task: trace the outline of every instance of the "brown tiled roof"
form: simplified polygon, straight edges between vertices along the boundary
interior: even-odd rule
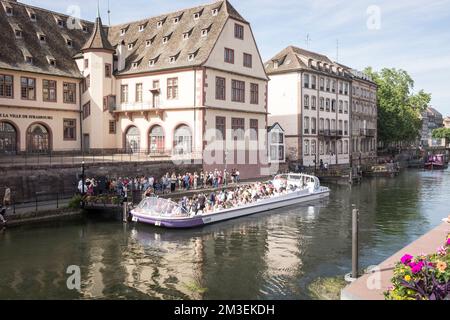
[[[114,52],[115,50],[111,44],[108,39],[107,34],[105,31],[100,17],[97,17],[96,20],[95,26],[91,36],[87,42],[84,45],[81,50],[83,52],[90,49],[98,49],[109,50]]]
[[[16,2],[1,0],[0,13],[0,41],[1,45],[0,56],[0,68],[27,71],[61,76],[76,77],[82,77],[72,57],[77,53],[88,38],[93,28],[93,24],[83,20],[77,25],[78,29],[71,29],[70,26],[59,27],[57,21],[58,18],[65,22],[69,21],[69,17],[66,15],[35,7]],[[13,27],[17,24],[22,31],[22,39],[16,39]],[[5,11],[3,4],[7,4],[13,8],[13,16],[8,16]],[[26,63],[23,52],[28,52],[33,58],[33,64]],[[43,33],[46,37],[45,43],[40,42],[37,33]],[[56,62],[55,66],[50,65],[47,56],[53,57]],[[36,15],[36,22],[32,21],[29,15],[29,11]],[[88,28],[89,32],[83,32],[82,28],[79,24],[84,25]],[[67,46],[67,39],[72,40],[72,47]]]
[[[268,75],[287,72],[305,70],[310,70],[326,74],[327,73],[331,73],[323,68],[319,68],[314,65],[309,64],[310,60],[331,66],[342,68],[343,76],[350,77],[349,71],[343,66],[333,61],[324,55],[317,53],[293,46],[289,46],[276,55],[271,59],[265,63],[265,68]],[[275,63],[278,63],[278,68],[274,67]],[[339,74],[333,73],[334,76],[340,76]]]
[[[70,29],[66,26],[62,27],[58,26],[57,18],[67,21],[68,16],[43,9],[5,0],[0,1],[11,5],[14,9],[14,17],[7,16],[2,6],[0,10],[0,29],[7,32],[0,32],[0,43],[5,44],[0,53],[0,68],[12,69],[66,76],[82,77],[73,58],[81,58],[80,51],[88,49],[102,49],[115,50],[120,43],[125,43],[126,60],[125,69],[117,74],[132,74],[167,69],[199,66],[206,62],[228,18],[232,18],[244,23],[248,23],[227,0],[223,0],[210,4],[196,7],[124,24],[107,27],[101,27],[101,19],[94,24],[86,21],[80,22],[89,28],[89,32],[85,32],[81,29]],[[17,23],[23,31],[23,40],[16,39],[11,24]],[[35,60],[32,65],[26,63],[23,54],[27,49]],[[39,40],[37,33],[44,33],[47,38],[46,44],[42,44]],[[31,9],[37,16],[37,22],[31,21],[28,13]],[[48,62],[47,56],[54,57],[57,66],[51,66]],[[73,45],[70,49],[66,43],[68,37],[72,40]],[[157,59],[156,63],[150,67],[148,62],[152,59]],[[167,43],[163,43],[163,38],[170,36]],[[163,21],[162,27],[157,27],[158,21]],[[128,44],[133,44],[132,50],[128,50]],[[184,39],[185,32],[189,34],[188,39]],[[147,39],[153,42],[147,47]],[[125,34],[121,35],[121,29],[125,29]],[[170,61],[170,57],[176,57],[175,61]],[[194,19],[196,12],[200,17]],[[179,19],[178,23],[174,23],[175,18]],[[140,25],[144,26],[143,30],[139,30]],[[217,14],[213,14],[213,10],[217,10]]]
[[[211,4],[190,8],[137,21],[114,26],[109,29],[108,37],[113,46],[117,47],[123,41],[127,55],[125,69],[117,73],[123,75],[176,68],[199,66],[206,62],[226,22],[229,17],[247,23],[228,1],[223,0]],[[149,61],[158,58],[154,66],[149,66]],[[163,37],[169,37],[167,43],[163,43]],[[132,49],[128,50],[128,44],[134,44]],[[215,9],[219,10],[216,16],[212,14]],[[138,30],[141,25],[145,27],[143,31]],[[170,61],[170,57],[176,57],[175,61]],[[206,36],[201,36],[204,31],[208,32]],[[194,19],[194,14],[199,14],[198,18]],[[162,22],[162,26],[158,28],[158,22]],[[184,40],[184,34],[188,34],[188,38]],[[147,41],[151,40],[151,44],[147,47]],[[125,30],[125,34],[121,35],[121,30]],[[189,55],[193,55],[193,59],[189,59]],[[137,62],[138,66],[132,67]],[[179,20],[175,23],[175,19]]]

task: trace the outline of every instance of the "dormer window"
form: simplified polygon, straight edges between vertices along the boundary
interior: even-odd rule
[[[31,56],[26,56],[25,59],[26,63],[31,64],[33,64],[33,57]]]
[[[134,47],[134,43],[130,43],[129,45],[128,43],[128,50],[132,50]]]
[[[56,66],[56,62],[55,58],[51,57],[47,57],[47,58],[49,65],[54,66]]]
[[[219,11],[219,8],[216,8],[212,10],[212,14],[213,16],[217,16]]]
[[[150,40],[146,40],[146,47],[150,47],[152,43],[152,41]]]
[[[139,25],[139,32],[143,32],[145,29],[145,25]]]
[[[168,35],[163,37],[162,43],[165,44],[170,40],[172,33]]]
[[[64,21],[61,19],[57,19],[57,22],[58,26],[62,28],[63,26],[64,28]]]
[[[66,39],[66,43],[68,47],[72,48],[73,46],[73,41],[70,39]]]
[[[162,20],[161,20],[157,22],[157,28],[161,28],[163,25],[164,21]]]
[[[192,61],[194,60],[196,56],[199,51],[199,49],[198,49],[194,52],[189,53],[188,57],[188,61]]]
[[[124,28],[122,29],[121,30],[121,36],[124,36],[126,33],[126,29]]]
[[[274,69],[278,69],[279,65],[279,62],[278,61],[274,61]]]
[[[33,12],[29,12],[29,16],[31,21],[36,22],[37,20],[37,15]]]
[[[82,30],[84,31],[82,32],[88,33],[89,29],[88,31],[88,27],[83,25]]]
[[[198,20],[200,17],[200,13],[198,12],[199,13],[195,13],[194,16],[194,20]]]
[[[40,34],[38,35],[40,42],[46,42],[46,36],[44,34]]]
[[[137,69],[139,64],[138,62],[133,62],[132,64],[132,68],[135,69]]]
[[[176,62],[176,57],[175,56],[171,56],[169,59],[169,63],[173,63]]]
[[[183,34],[183,40],[185,40],[189,39],[189,34],[190,33],[186,32],[184,33]]]
[[[21,39],[23,36],[23,34],[21,30],[17,29],[15,31],[15,36],[17,39]]]
[[[174,24],[179,24],[177,23],[181,20],[180,19],[179,17],[175,17],[173,21]]]
[[[201,35],[202,37],[206,37],[208,34],[212,26],[212,24],[207,27],[202,29],[201,31]]]
[[[152,67],[156,64],[156,59],[153,59],[149,60],[149,66]]]
[[[13,13],[13,8],[9,6],[8,5],[5,9],[7,16],[13,16],[14,12]]]

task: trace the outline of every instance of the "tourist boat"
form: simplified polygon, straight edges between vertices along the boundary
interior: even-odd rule
[[[222,221],[233,219],[287,206],[329,197],[330,189],[320,185],[320,181],[317,177],[304,174],[286,174],[276,176],[271,182],[274,188],[285,187],[289,190],[294,190],[280,195],[255,201],[256,202],[231,208],[219,210],[211,213],[202,213],[195,215],[188,212],[178,204],[170,200],[156,197],[149,197],[144,199],[135,209],[131,210],[132,221],[168,228],[189,228],[198,227]]]
[[[430,155],[425,163],[424,168],[428,170],[436,170],[447,169],[448,167],[448,162],[447,164],[445,155],[441,154],[437,154],[439,155]]]

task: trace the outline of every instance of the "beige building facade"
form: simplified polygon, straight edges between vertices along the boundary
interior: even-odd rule
[[[325,56],[292,46],[282,51],[265,64],[266,70],[270,78],[269,85],[269,124],[277,123],[285,130],[285,144],[287,161],[308,167],[316,167],[328,165],[348,165],[350,160],[350,90],[351,78],[346,69],[335,63]]]
[[[13,1],[2,0],[0,9],[1,25],[7,31],[2,37],[8,48],[0,55],[0,152],[12,154],[26,152],[60,152],[72,150],[124,150],[131,153],[142,153],[151,158],[171,156],[202,160],[206,170],[238,167],[243,177],[258,175],[267,162],[267,77],[250,24],[226,0],[125,24],[107,27],[103,25],[99,16],[95,23],[80,20],[73,27],[70,17]]]

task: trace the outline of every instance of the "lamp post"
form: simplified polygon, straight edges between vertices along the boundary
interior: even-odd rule
[[[82,161],[82,172],[81,176],[82,182],[82,190],[81,192],[83,197],[85,194],[85,163],[86,162]]]

